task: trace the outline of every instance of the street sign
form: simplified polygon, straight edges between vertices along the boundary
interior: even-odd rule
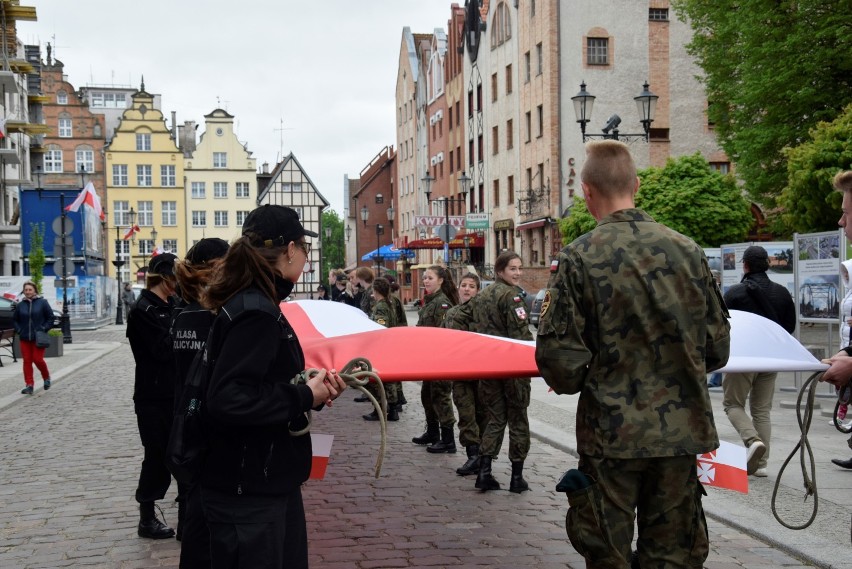
[[[439,227],[438,231],[438,235],[444,243],[448,243],[453,239],[457,233],[457,229],[453,226],[444,224]]]
[[[69,275],[74,273],[74,264],[72,259],[68,258],[65,259],[65,270],[63,270],[63,259],[60,258],[54,261],[53,268],[55,276],[60,276]]]
[[[72,277],[68,277],[70,278],[64,280],[62,279],[58,279],[54,280],[54,288],[72,288],[76,286],[76,278]],[[65,286],[67,281],[67,287]]]
[[[427,227],[437,227],[446,223],[447,222],[447,218],[443,216],[414,216],[414,226],[416,227],[420,226]],[[461,228],[465,226],[465,216],[449,216],[449,224],[456,228]]]
[[[52,223],[52,229],[55,234],[61,236],[62,234],[62,216],[57,216]],[[74,224],[71,218],[66,216],[65,223],[65,231],[67,235],[73,232],[74,228]]]
[[[489,213],[469,213],[466,217],[466,229],[481,230],[489,228]]]
[[[53,256],[58,258],[63,256],[62,241],[62,237],[56,237],[53,250]],[[64,255],[67,257],[71,257],[74,256],[74,242],[70,239],[66,238],[65,251]]]

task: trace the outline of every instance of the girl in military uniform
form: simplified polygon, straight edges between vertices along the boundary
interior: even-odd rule
[[[372,291],[374,303],[371,315],[372,320],[388,328],[398,326],[398,317],[392,299],[389,282],[383,276],[373,280]],[[398,408],[398,391],[399,383],[390,383],[385,385],[387,400],[387,421],[399,421]],[[379,420],[378,414],[375,410],[371,413],[363,416],[364,420],[373,421]]]

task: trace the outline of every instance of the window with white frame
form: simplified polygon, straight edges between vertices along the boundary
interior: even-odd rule
[[[128,165],[124,164],[114,164],[112,167],[112,186],[126,186],[129,184],[128,175]]]
[[[161,224],[164,226],[177,226],[177,201],[162,201],[161,204],[162,211],[161,216]]]
[[[123,260],[129,258],[130,252],[130,240],[118,239],[116,242],[116,252],[119,258]]]
[[[247,182],[236,182],[236,198],[250,198],[250,184]]]
[[[228,211],[224,210],[215,210],[214,213],[214,225],[217,227],[224,227],[228,226]]]
[[[491,45],[492,49],[504,43],[512,37],[510,12],[505,2],[501,2],[496,6],[495,14],[492,25],[491,36]]]
[[[543,47],[541,42],[536,45],[537,67],[537,75],[541,75],[543,72]]]
[[[193,210],[191,215],[192,223],[192,227],[206,227],[206,211],[200,210]]]
[[[163,251],[173,252],[177,251],[177,239],[163,239]]]
[[[152,239],[138,239],[139,249],[139,254],[145,256],[150,255],[153,250],[155,244]]]
[[[608,46],[609,38],[591,37],[587,37],[587,65],[609,65],[609,51]]]
[[[72,138],[72,120],[69,118],[59,118],[58,123],[58,136],[61,138]]]
[[[82,148],[77,150],[76,149],[75,171],[79,172],[83,171],[91,173],[94,172],[94,152],[90,149]]]
[[[213,168],[227,168],[227,153],[223,152],[213,152]]]
[[[227,182],[213,182],[214,190],[214,198],[227,198]]]
[[[151,134],[147,133],[136,133],[136,151],[151,151]]]
[[[44,164],[45,172],[52,173],[62,172],[63,167],[62,160],[62,150],[56,146],[46,151],[44,158]]]
[[[238,210],[236,213],[236,224],[241,227],[244,223],[247,216],[248,216],[249,212],[248,210]]]
[[[62,105],[67,105],[68,103],[68,98],[67,93],[63,90],[61,90],[57,92],[57,104]]]
[[[137,224],[140,226],[153,226],[153,201],[139,201],[137,204]]]
[[[168,187],[172,187],[176,186],[176,165],[161,165],[161,186]]]
[[[113,219],[116,226],[130,226],[129,207],[129,202],[121,200],[113,200],[112,211]]]
[[[302,184],[298,182],[284,182],[280,185],[283,192],[301,192],[301,188]]]
[[[206,196],[206,182],[191,182],[191,197],[194,199],[204,199]]]
[[[137,186],[142,186],[149,187],[153,185],[152,178],[152,165],[137,165]]]

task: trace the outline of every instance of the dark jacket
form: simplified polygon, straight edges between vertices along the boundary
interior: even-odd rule
[[[774,321],[785,329],[789,333],[793,334],[796,324],[796,317],[794,301],[786,287],[770,280],[765,272],[750,272],[745,275],[740,283],[731,287],[724,296],[724,300],[728,309],[740,310],[760,315]]]
[[[51,328],[53,320],[53,312],[48,301],[42,297],[36,296],[31,300],[25,297],[16,305],[13,315],[13,323],[15,331],[19,335],[22,340],[31,341],[35,341],[36,331],[47,331]]]
[[[180,310],[173,313],[170,330],[170,336],[172,344],[172,350],[175,362],[176,396],[180,394],[191,364],[195,356],[205,343],[216,315],[203,307],[196,301],[187,305]]]
[[[234,303],[248,302],[237,297],[254,294],[261,297],[261,302],[272,303],[257,289],[247,289],[234,296],[220,311],[209,339],[213,368],[207,393],[207,418],[209,430],[209,452],[206,459],[201,480],[202,486],[237,495],[282,495],[293,491],[308,478],[312,460],[310,435],[292,436],[288,429],[298,430],[306,425],[304,414],[313,405],[313,395],[307,384],[292,385],[290,381],[304,370],[304,356],[293,328],[280,313],[277,318],[262,309],[246,309],[231,319],[228,308]]]
[[[162,300],[154,293],[146,289],[142,290],[138,299],[129,313],[126,333],[136,364],[134,390],[133,398],[135,402],[155,402],[174,399],[175,365],[169,331],[172,314],[172,305]]]

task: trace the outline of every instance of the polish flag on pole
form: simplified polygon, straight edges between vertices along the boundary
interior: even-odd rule
[[[311,433],[311,439],[313,452],[312,465],[309,478],[319,480],[323,479],[328,465],[333,439],[333,435]]]
[[[140,231],[140,227],[138,225],[134,224],[134,225],[130,227],[126,233],[124,234],[123,239],[126,240],[130,239],[134,234]]]
[[[700,482],[706,486],[713,486],[737,491],[748,494],[748,483],[746,449],[739,445],[721,441],[718,449],[698,456],[698,477]]]
[[[4,139],[6,136],[6,120],[8,120],[4,118],[0,118],[0,140]]]
[[[93,184],[89,182],[73,202],[66,207],[66,211],[77,212],[81,205],[85,204],[94,209],[102,221],[105,220],[105,215],[103,211],[98,197]]]

